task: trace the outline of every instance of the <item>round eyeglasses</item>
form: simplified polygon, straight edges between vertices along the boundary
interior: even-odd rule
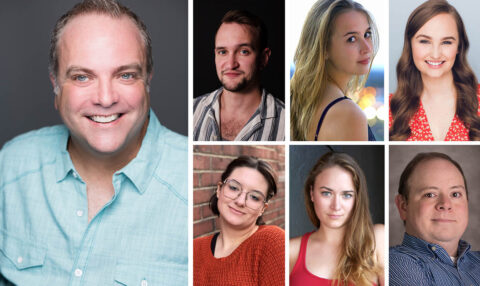
[[[266,203],[266,199],[264,195],[259,191],[254,191],[256,190],[246,192],[245,191],[240,183],[233,179],[226,179],[222,185],[222,192],[225,197],[232,200],[235,200],[240,197],[242,193],[247,192],[246,193],[245,200],[245,206],[253,210],[258,210]]]

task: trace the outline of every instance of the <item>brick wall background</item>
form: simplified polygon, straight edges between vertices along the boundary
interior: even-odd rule
[[[284,146],[260,145],[251,146],[229,145],[194,145],[193,148],[193,188],[193,218],[194,222],[193,229],[194,238],[212,234],[218,231],[217,217],[211,211],[208,205],[210,197],[214,194],[218,182],[220,181],[221,175],[231,161],[241,155],[245,155],[254,156],[267,162],[272,165],[276,172],[278,177],[277,187],[279,192],[269,201],[269,205],[263,215],[263,219],[266,224],[275,225],[285,229],[285,181],[284,177],[285,163],[285,152]]]

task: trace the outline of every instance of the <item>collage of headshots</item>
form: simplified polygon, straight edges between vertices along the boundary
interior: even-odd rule
[[[480,16],[480,2],[469,0],[46,0],[27,3],[7,0],[0,9],[1,61],[0,94],[0,286],[101,286],[105,285],[174,286],[480,286],[480,156]]]

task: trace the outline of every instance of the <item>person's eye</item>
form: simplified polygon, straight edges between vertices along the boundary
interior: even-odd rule
[[[256,194],[249,194],[249,198],[253,201],[257,202],[262,200],[260,196]]]
[[[424,194],[424,197],[430,198],[434,198],[435,196],[435,194],[433,193],[428,193]]]
[[[463,194],[460,192],[455,192],[451,195],[455,198],[459,198],[462,197]]]
[[[372,32],[371,31],[367,31],[364,35],[364,39],[365,37],[366,39],[371,38],[372,34]]]
[[[421,44],[427,44],[430,42],[427,40],[423,39],[419,41]]]
[[[352,43],[356,42],[356,37],[354,36],[350,37],[347,39],[347,42]]]
[[[321,194],[321,196],[328,197],[332,196],[331,195],[331,192],[326,191],[322,191]]]
[[[448,41],[443,41],[442,44],[447,45],[451,45],[452,43],[452,41],[450,41],[446,40]]]
[[[226,53],[226,51],[224,50],[217,50],[217,54],[220,55],[225,55]]]
[[[135,78],[135,75],[132,73],[124,73],[120,75],[121,79],[125,80],[129,80]]]
[[[344,195],[343,193],[344,198],[349,199],[353,197],[353,194],[349,193],[345,193]]]
[[[240,54],[245,55],[249,55],[250,53],[250,51],[246,49],[242,49],[240,52]]]
[[[75,75],[72,77],[74,81],[83,82],[87,82],[89,80],[88,76],[84,75]]]
[[[239,187],[233,185],[229,185],[229,189],[236,192],[240,190]]]

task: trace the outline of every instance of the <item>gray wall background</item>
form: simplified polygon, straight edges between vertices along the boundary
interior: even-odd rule
[[[417,153],[424,152],[441,152],[446,154],[459,163],[463,170],[466,177],[469,194],[469,224],[462,238],[471,244],[473,250],[480,250],[480,208],[477,207],[480,200],[480,181],[479,170],[480,146],[462,146],[458,145],[452,146],[439,145],[435,146],[423,146],[419,145],[415,146],[391,146],[389,158],[390,171],[389,192],[389,224],[390,246],[401,244],[403,239],[404,227],[399,215],[394,201],[395,197],[398,192],[398,185],[401,173],[408,163]]]
[[[424,0],[390,0],[389,15],[390,26],[389,35],[389,93],[395,92],[397,86],[396,75],[396,66],[400,57],[403,47],[405,27],[409,16],[415,8],[425,2]],[[478,27],[480,27],[480,17],[477,15],[480,8],[480,2],[476,1],[454,0],[448,0],[449,3],[454,6],[462,18],[464,23],[470,44],[469,52],[467,56],[469,63],[478,79],[480,76],[480,33],[478,33]]]
[[[44,0],[36,1],[2,1],[0,12],[0,34],[2,38],[0,48],[0,61],[2,65],[0,72],[0,146],[13,137],[30,130],[61,123],[61,119],[54,108],[54,93],[48,77],[48,59],[50,35],[57,19],[79,1],[69,0]],[[154,73],[151,85],[151,105],[162,124],[179,133],[187,135],[188,123],[188,94],[188,54],[187,37],[188,25],[187,0],[170,0],[148,1],[120,0],[120,2],[134,11],[145,22],[152,40],[154,63]]]
[[[322,155],[330,151],[329,146],[316,145],[312,146],[302,145],[291,145],[289,158],[290,162],[289,170],[290,174],[289,191],[290,197],[289,201],[290,233],[290,238],[300,236],[315,229],[308,216],[305,208],[303,190],[304,183],[311,169]],[[384,224],[384,145],[355,146],[353,145],[348,146],[334,145],[329,145],[334,151],[347,153],[355,159],[362,169],[365,175],[367,182],[371,216],[374,224]]]

